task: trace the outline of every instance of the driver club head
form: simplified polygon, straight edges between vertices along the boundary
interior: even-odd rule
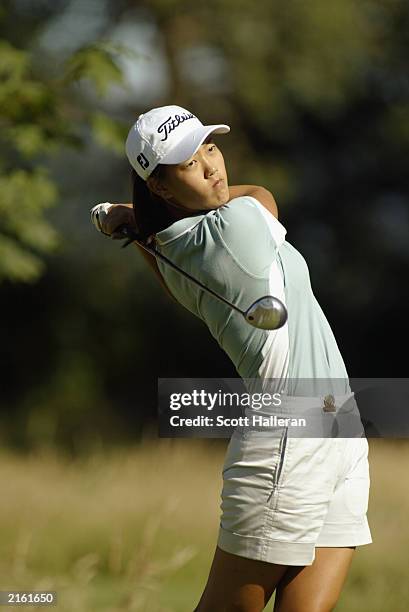
[[[244,314],[247,322],[256,328],[270,330],[278,329],[286,323],[288,315],[287,310],[283,303],[278,298],[268,295],[260,298],[255,301]]]

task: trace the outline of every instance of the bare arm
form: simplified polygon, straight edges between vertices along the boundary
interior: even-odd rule
[[[265,188],[261,186],[249,185],[238,185],[234,186],[229,186],[230,200],[239,197],[248,195],[253,197],[259,201],[274,217],[278,218],[278,210],[277,205],[273,196],[270,191]]]
[[[134,242],[134,245],[139,251],[155,274],[159,281],[162,287],[171,299],[179,304],[179,303],[172,294],[168,288],[159,270],[157,263],[156,257],[148,252],[144,249],[138,243]]]
[[[133,209],[133,204],[114,204],[110,209],[102,225],[103,231],[110,235],[115,233],[115,231],[120,225],[127,224],[135,228],[134,220]],[[133,244],[143,257],[156,276],[165,292],[175,302],[179,303],[171,293],[166,284],[158,267],[156,257],[148,252],[142,247],[138,243],[134,242]]]

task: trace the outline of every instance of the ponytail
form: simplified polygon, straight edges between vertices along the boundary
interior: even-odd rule
[[[164,200],[149,189],[146,183],[136,172],[132,167],[131,171],[133,187],[133,204],[135,219],[137,230],[141,240],[145,242],[148,237],[164,229],[173,223],[175,219],[169,211]],[[159,164],[151,174],[160,179],[164,170],[164,166]]]

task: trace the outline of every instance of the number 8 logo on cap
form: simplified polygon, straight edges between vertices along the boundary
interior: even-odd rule
[[[145,157],[143,153],[141,153],[137,156],[137,160],[141,167],[145,170],[149,166],[149,162],[147,158]]]

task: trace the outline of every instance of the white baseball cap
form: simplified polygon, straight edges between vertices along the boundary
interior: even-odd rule
[[[132,166],[141,178],[146,181],[157,165],[162,164],[168,165],[181,163],[193,156],[210,133],[224,134],[230,132],[230,127],[224,124],[212,125],[203,125],[197,117],[187,110],[177,105],[169,105],[152,109],[146,113],[139,115],[138,119],[129,132],[126,143],[126,154]]]

